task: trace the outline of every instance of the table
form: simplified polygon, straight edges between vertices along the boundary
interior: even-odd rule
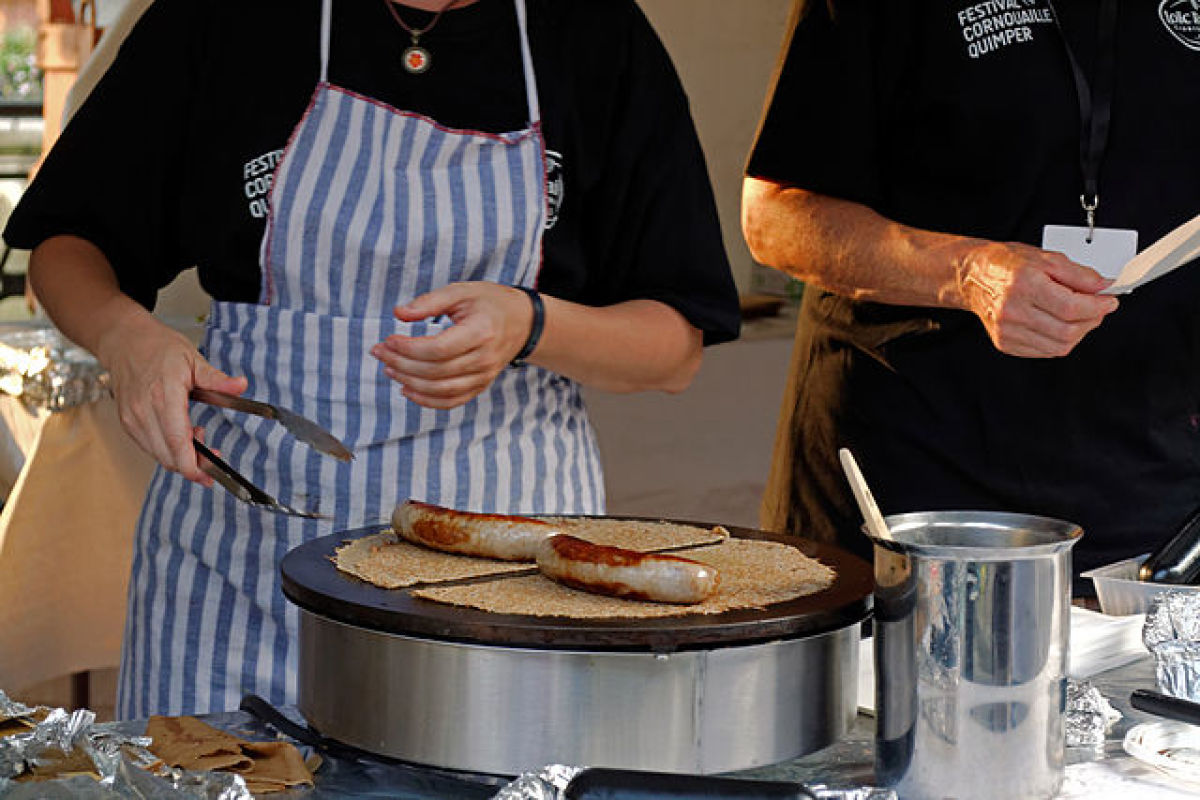
[[[1123,716],[1107,737],[1101,758],[1088,750],[1068,751],[1066,776],[1059,800],[1139,800],[1143,798],[1178,798],[1200,793],[1200,786],[1190,786],[1167,776],[1127,755],[1121,747],[1126,731],[1138,724],[1162,719],[1130,707],[1129,698],[1133,689],[1155,689],[1153,661],[1148,654],[1129,664],[1101,673],[1090,680]],[[823,783],[836,787],[869,785],[873,783],[874,719],[860,713],[849,734],[837,743],[816,753],[781,764],[737,773],[741,777],[771,780]]]
[[[1148,654],[1135,662],[1100,674],[1092,681],[1124,717],[1109,734],[1100,759],[1093,751],[1068,752],[1067,778],[1058,800],[1139,800],[1143,797],[1175,800],[1200,790],[1172,779],[1124,754],[1121,744],[1126,731],[1134,725],[1158,719],[1128,706],[1132,689],[1154,687],[1153,664]],[[467,776],[405,765],[357,761],[325,754],[313,788],[294,789],[278,798],[312,800],[391,798],[395,800],[480,800],[494,796],[509,781],[489,776]],[[734,777],[762,780],[804,782],[838,788],[854,788],[873,784],[874,719],[861,713],[847,736],[825,749],[788,762],[734,773]],[[243,711],[204,716],[209,723],[248,738],[269,739],[275,731]],[[144,721],[110,724],[125,734],[137,735],[144,731]],[[283,709],[292,720],[303,721],[296,709]]]

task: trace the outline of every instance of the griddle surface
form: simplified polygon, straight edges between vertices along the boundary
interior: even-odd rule
[[[335,549],[350,540],[387,530],[386,526],[342,532],[315,539],[288,552],[281,564],[283,590],[288,599],[307,611],[333,620],[385,633],[504,646],[561,649],[673,651],[813,635],[842,628],[862,620],[869,611],[873,580],[869,564],[840,548],[800,538],[726,526],[734,538],[767,540],[787,544],[833,568],[837,576],[833,585],[824,591],[758,609],[743,609],[714,614],[697,614],[651,619],[578,619],[499,614],[416,598],[403,589],[383,589],[338,570],[332,560]],[[470,582],[507,579],[537,572],[532,564],[529,571],[475,579]],[[711,523],[666,520],[709,528]]]

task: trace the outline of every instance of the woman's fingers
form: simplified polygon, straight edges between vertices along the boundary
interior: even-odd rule
[[[164,325],[126,336],[110,351],[119,354],[108,364],[121,423],[136,443],[164,467],[200,484],[211,485],[212,481],[201,469],[192,442],[195,430],[190,418],[188,395],[193,387],[200,386],[238,394],[246,389],[246,379],[229,376],[211,366],[186,338]]]
[[[468,282],[442,287],[396,309],[397,319],[412,321],[434,315],[446,315],[454,324],[437,333],[419,337],[394,335],[374,346],[370,353],[381,362],[387,375],[402,386],[404,395],[415,402],[434,408],[451,408],[471,400],[490,385],[520,349],[528,334],[532,311],[528,298],[516,288],[486,282]]]

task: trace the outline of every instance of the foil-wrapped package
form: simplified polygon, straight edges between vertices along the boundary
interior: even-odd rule
[[[584,800],[593,795],[588,789],[583,789],[583,794],[568,792],[572,780],[584,772],[586,768],[558,765],[550,765],[536,772],[523,774],[500,790],[491,800],[577,800]],[[836,789],[821,785],[797,786],[797,790],[812,800],[898,800],[894,790],[870,787]],[[637,773],[631,772],[621,778],[621,783],[627,787],[638,784]],[[673,793],[668,786],[661,793],[661,797],[686,797],[684,793]],[[597,797],[615,796],[615,791],[609,791],[609,787],[600,787]],[[729,780],[722,778],[712,778],[713,781]]]
[[[11,329],[0,334],[0,391],[21,399],[27,407],[61,411],[94,402],[109,393],[109,375],[91,354],[67,340],[60,332],[51,327]]]
[[[503,788],[494,796],[493,800],[560,800],[562,793],[573,778],[585,768],[557,765],[550,765],[534,773],[525,773]]]
[[[1154,657],[1157,687],[1162,693],[1200,702],[1200,593],[1171,591],[1160,594],[1153,600],[1147,613],[1143,633],[1143,642]]]
[[[11,700],[0,690],[0,719],[38,720],[29,731],[0,737],[0,795],[7,800],[41,800],[49,796],[74,800],[112,800],[119,798],[218,800],[254,800],[241,775],[221,772],[189,772],[167,767],[147,749],[152,742],[146,737],[122,735],[95,723],[95,713],[85,710],[70,712],[60,709],[31,708]],[[22,782],[29,777],[37,777],[35,782]]]
[[[1123,717],[1089,681],[1068,680],[1066,710],[1064,715],[1065,743],[1067,747],[1074,747],[1100,749],[1104,746],[1107,732]]]

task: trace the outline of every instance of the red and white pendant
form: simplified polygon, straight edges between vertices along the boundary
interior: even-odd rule
[[[420,74],[426,72],[429,68],[431,64],[431,57],[429,51],[415,44],[403,50],[402,59],[404,69],[411,74]]]

